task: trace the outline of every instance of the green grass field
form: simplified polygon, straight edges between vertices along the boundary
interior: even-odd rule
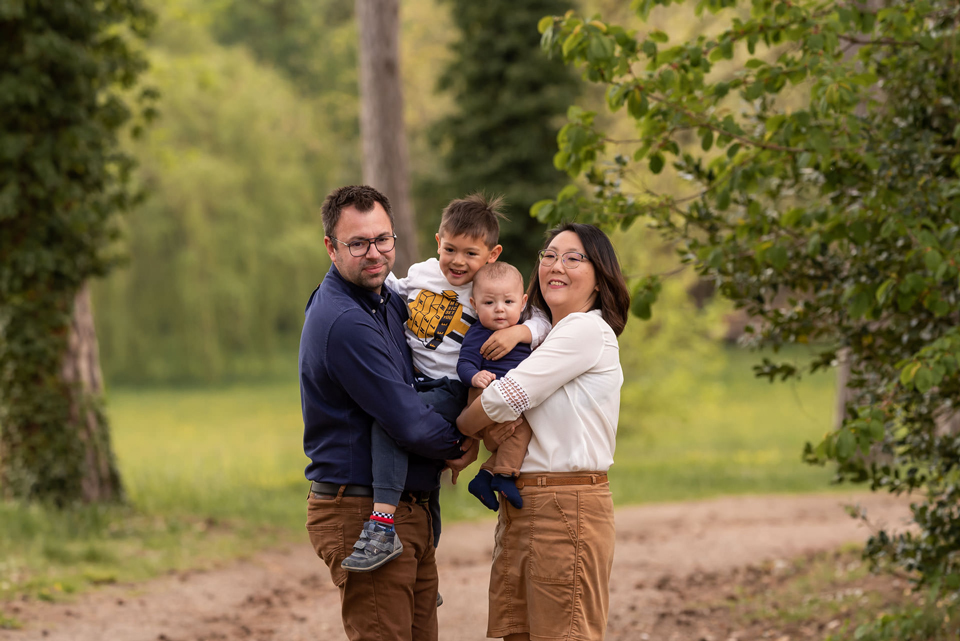
[[[294,379],[202,389],[111,389],[107,400],[115,448],[131,506],[123,508],[87,508],[58,514],[37,508],[0,503],[0,599],[25,592],[49,599],[97,583],[140,579],[173,569],[213,565],[279,542],[304,540],[306,482],[303,477],[302,428],[297,384]],[[679,389],[651,404],[629,376],[624,388],[620,432],[611,482],[617,504],[694,499],[727,494],[828,491],[829,471],[804,465],[799,458],[805,440],[816,440],[830,427],[835,385],[830,375],[809,378],[800,383],[772,384],[754,379],[749,367],[757,355],[727,349],[724,362],[689,375]],[[443,496],[446,521],[494,517],[465,491],[474,470],[468,470],[459,486],[446,485]]]

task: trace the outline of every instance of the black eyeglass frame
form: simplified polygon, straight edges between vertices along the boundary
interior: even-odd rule
[[[368,253],[371,245],[375,246],[381,254],[395,250],[397,234],[394,234],[386,236],[380,236],[372,238],[357,239],[348,243],[340,240],[332,236],[326,236],[336,242],[346,246],[351,256],[356,257],[365,257]],[[379,242],[387,239],[392,239],[391,246],[387,249],[381,249]],[[353,250],[358,247],[363,243],[363,252],[358,254]]]
[[[583,261],[591,262],[589,257],[580,252],[570,251],[559,254],[553,250],[540,250],[537,255],[539,263],[547,268],[554,265],[558,258],[566,269],[577,269]],[[579,259],[572,266],[567,264],[567,257],[573,255]],[[548,251],[556,256],[552,260],[548,259],[545,263],[545,255]]]

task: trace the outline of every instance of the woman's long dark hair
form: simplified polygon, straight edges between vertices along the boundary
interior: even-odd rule
[[[543,248],[548,247],[555,237],[564,231],[572,231],[577,235],[583,245],[587,256],[594,268],[599,291],[592,309],[599,309],[605,322],[613,329],[615,335],[619,336],[624,329],[629,315],[630,297],[615,250],[606,234],[595,226],[578,223],[567,223],[549,231]],[[552,316],[539,287],[539,262],[534,268],[528,287],[528,303],[541,309],[552,322]]]

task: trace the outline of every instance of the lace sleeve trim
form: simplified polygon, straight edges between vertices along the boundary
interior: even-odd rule
[[[520,385],[512,378],[508,375],[494,382],[494,384],[502,396],[511,408],[519,415],[526,411],[530,406],[530,401],[528,395]]]

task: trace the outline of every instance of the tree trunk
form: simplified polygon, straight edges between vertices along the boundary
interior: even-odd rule
[[[112,453],[108,425],[102,407],[103,386],[100,370],[98,348],[91,308],[89,286],[85,284],[77,291],[45,291],[39,296],[21,299],[10,305],[1,307],[3,335],[0,339],[0,466],[0,484],[4,497],[21,500],[49,502],[61,506],[83,503],[120,501],[123,497],[121,484]],[[18,346],[18,351],[12,354],[9,346]]]
[[[404,110],[400,72],[398,45],[399,35],[399,0],[356,0],[356,13],[359,33],[360,121],[363,161],[363,181],[383,192],[392,202],[397,236],[395,272],[405,274],[409,265],[418,260],[417,233],[410,193],[408,153],[403,116]]]
[[[846,416],[846,410],[850,399],[851,393],[848,387],[850,375],[850,349],[845,347],[838,350],[837,355],[838,364],[837,369],[837,388],[834,418],[834,429],[839,430]]]
[[[94,322],[89,283],[85,283],[75,297],[67,350],[63,358],[62,376],[67,388],[72,390],[69,406],[69,429],[76,430],[83,449],[83,472],[79,480],[82,502],[110,502],[122,499],[122,487],[112,451],[108,421],[102,408],[103,386],[98,344]]]

